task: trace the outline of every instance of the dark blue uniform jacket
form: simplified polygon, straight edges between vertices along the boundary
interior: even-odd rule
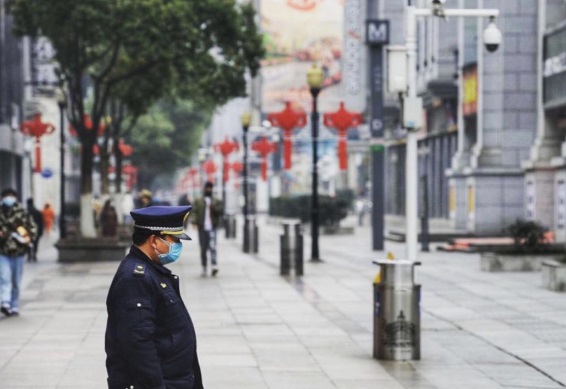
[[[132,246],[128,254],[121,263],[112,282],[107,299],[108,320],[105,339],[106,359],[109,389],[125,389],[133,385],[135,389],[203,389],[201,374],[196,351],[196,337],[194,327],[188,312],[180,296],[178,277],[172,274],[170,270],[152,261],[138,247]]]

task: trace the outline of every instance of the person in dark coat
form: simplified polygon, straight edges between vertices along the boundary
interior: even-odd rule
[[[182,249],[181,239],[191,240],[184,232],[183,223],[188,216],[191,206],[152,206],[131,212],[134,222],[133,246],[120,264],[110,287],[107,299],[108,318],[105,339],[108,389],[121,389],[133,387],[137,389],[203,389],[203,384],[197,354],[196,334],[191,318],[180,295],[179,280],[165,265],[177,261]]]
[[[111,237],[115,237],[117,234],[118,216],[115,208],[112,204],[111,199],[107,199],[101,211],[100,216],[100,222],[102,230],[102,236]]]
[[[43,213],[35,207],[32,198],[28,198],[26,202],[27,206],[28,213],[30,214],[36,225],[36,234],[28,253],[28,262],[37,262],[37,255],[38,247],[40,239],[43,235],[44,227]]]
[[[212,269],[211,276],[216,276],[219,271],[217,257],[217,249],[216,240],[217,236],[216,232],[220,225],[224,211],[223,205],[222,201],[213,196],[213,186],[212,182],[207,182],[204,187],[203,193],[203,197],[195,200],[193,212],[191,215],[191,221],[198,230],[200,247],[201,251],[202,277],[207,275],[207,255],[210,251],[210,260]]]

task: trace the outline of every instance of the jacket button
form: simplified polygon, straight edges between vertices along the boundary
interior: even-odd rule
[[[141,303],[137,303],[137,307],[141,307]]]

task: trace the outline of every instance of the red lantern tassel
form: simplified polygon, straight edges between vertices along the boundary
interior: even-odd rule
[[[339,168],[343,171],[347,169],[347,146],[346,139],[344,135],[340,135],[338,146]]]
[[[41,148],[40,141],[39,137],[36,137],[35,146],[35,158],[36,160],[34,173],[40,173],[42,169],[41,160]]]
[[[224,172],[224,182],[228,182],[229,180],[230,163],[228,162],[224,162],[223,170]]]
[[[286,131],[284,137],[284,169],[286,170],[290,170],[291,168],[292,148],[291,131]]]
[[[263,156],[261,164],[261,172],[262,180],[265,181],[267,180],[267,160],[266,156]]]

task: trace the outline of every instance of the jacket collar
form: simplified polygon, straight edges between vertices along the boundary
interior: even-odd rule
[[[154,269],[159,272],[166,275],[170,275],[172,274],[171,270],[162,265],[158,264],[152,260],[140,249],[136,246],[132,245],[130,249],[130,251],[128,255],[130,255],[137,258],[142,260]]]

